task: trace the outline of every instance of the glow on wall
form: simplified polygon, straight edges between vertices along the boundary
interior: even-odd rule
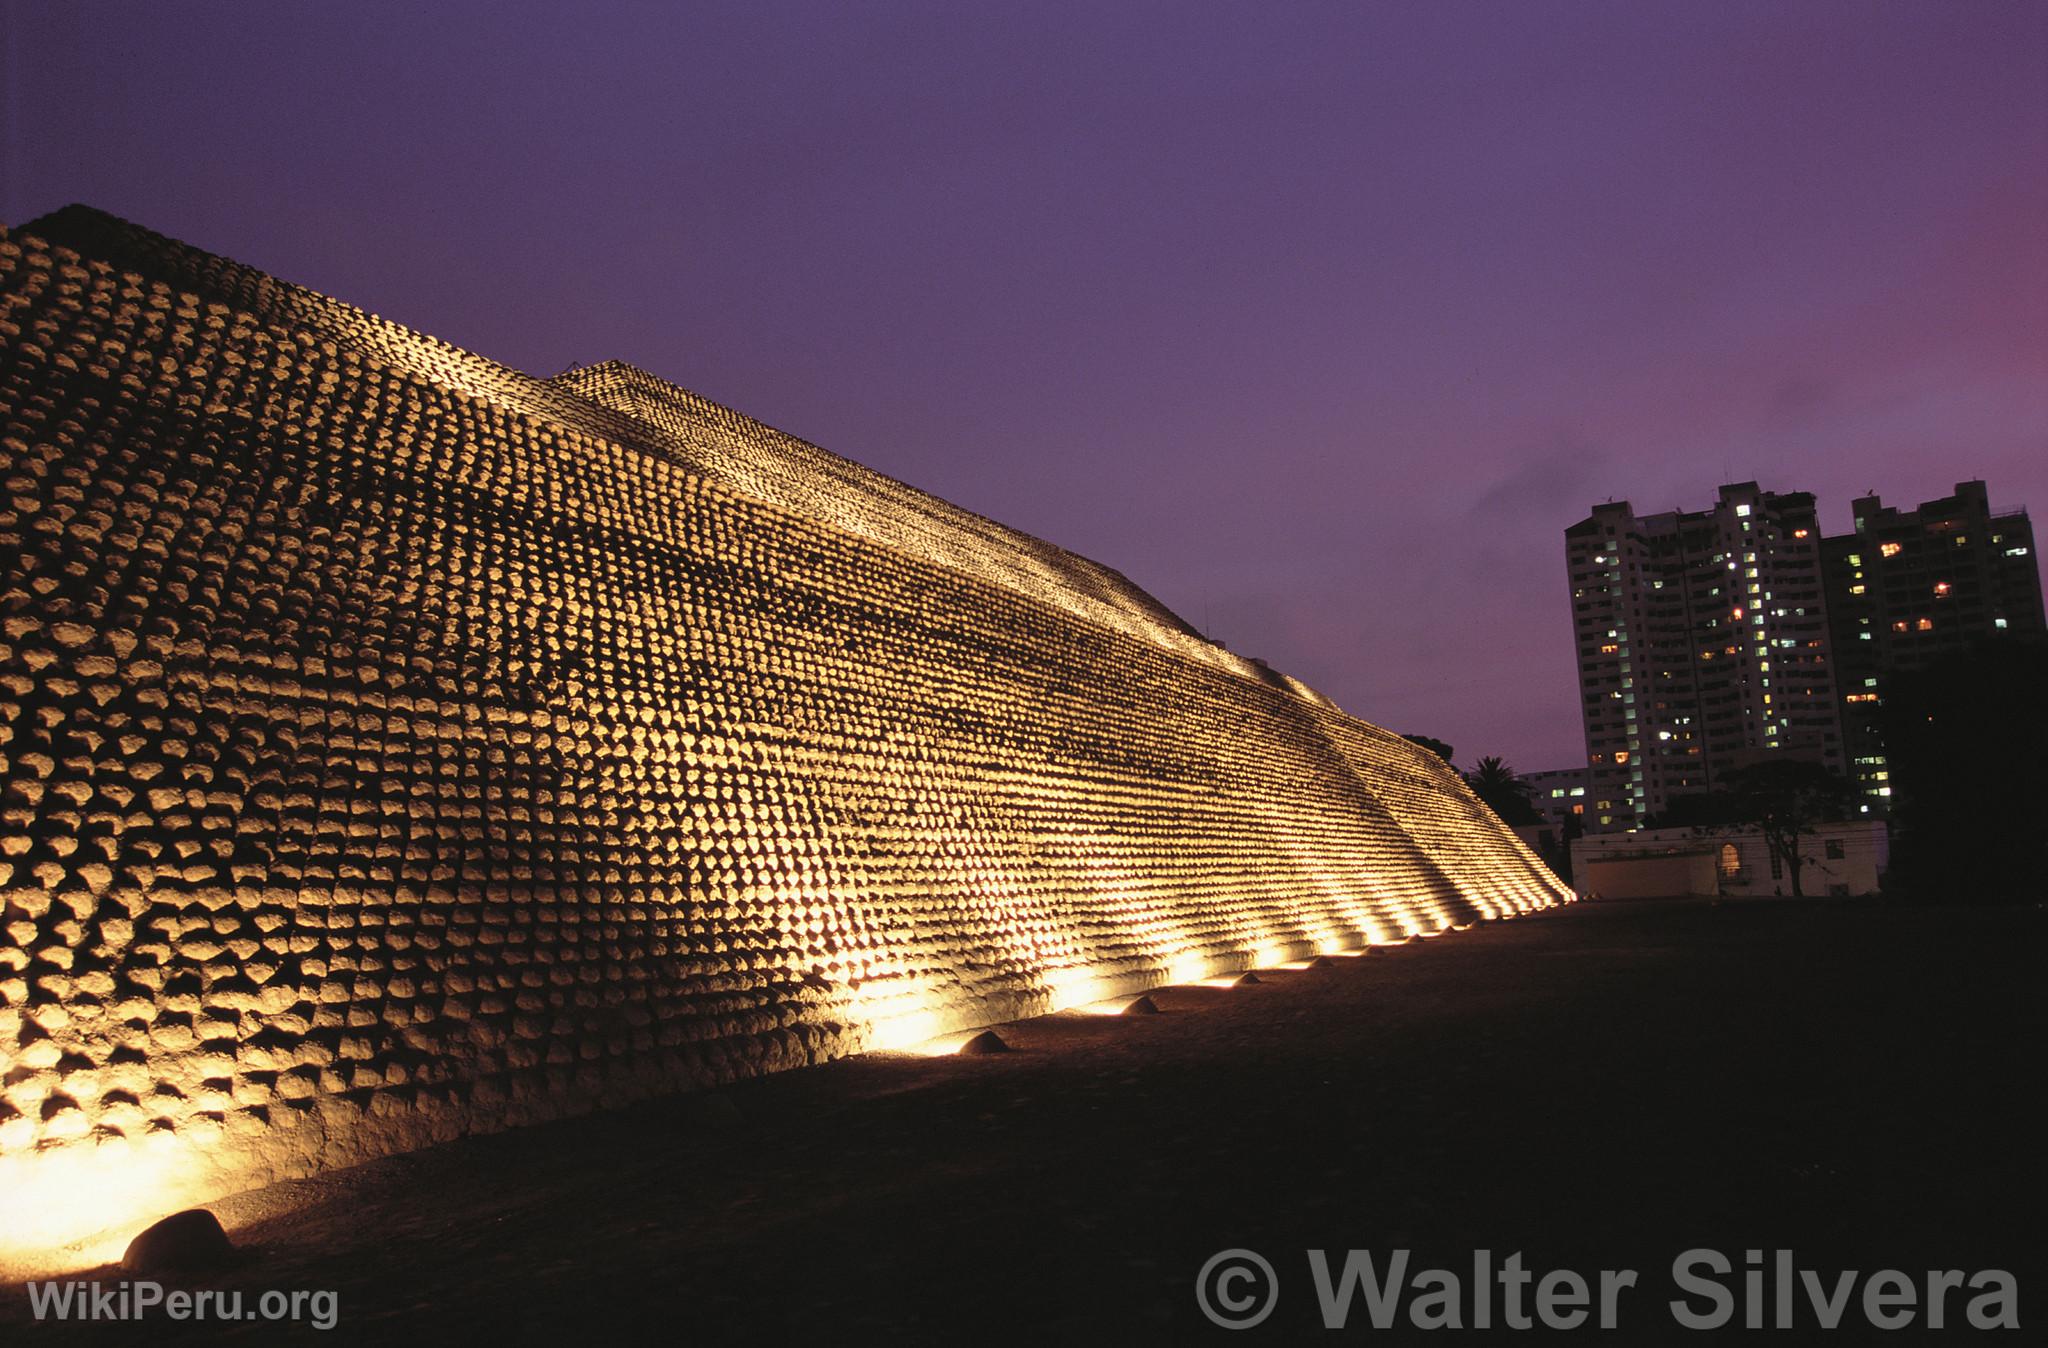
[[[1547,906],[1567,894],[1436,756],[1343,713],[1308,688],[1211,645],[1114,571],[972,515],[622,365],[536,379],[90,211],[71,208],[0,239],[0,1058],[0,1263],[84,1258],[65,1243],[230,1191],[411,1147],[1141,991]]]

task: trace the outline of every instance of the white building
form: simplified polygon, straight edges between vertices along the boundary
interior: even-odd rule
[[[1730,895],[1734,896],[1789,897],[1793,891],[1788,869],[1757,829],[1737,828],[1678,828],[1589,835],[1572,843],[1573,879],[1581,895],[1614,898]],[[1888,860],[1888,838],[1884,822],[1865,820],[1821,825],[1800,839],[1801,887],[1807,897],[1875,895]]]

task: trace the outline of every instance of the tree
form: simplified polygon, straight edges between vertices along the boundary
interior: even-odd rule
[[[1752,825],[1761,832],[1770,851],[1786,869],[1793,897],[1803,897],[1801,841],[1822,823],[1835,822],[1855,814],[1855,792],[1848,782],[1819,764],[1803,759],[1772,758],[1726,772],[1722,779],[1728,819]]]
[[[1479,758],[1473,770],[1465,775],[1465,780],[1477,796],[1509,825],[1534,825],[1543,823],[1542,817],[1530,801],[1528,785],[1497,755]]]
[[[1427,735],[1403,734],[1401,737],[1436,753],[1448,763],[1454,762],[1454,747],[1446,742]]]
[[[1554,849],[1555,857],[1553,868],[1568,884],[1573,881],[1572,843],[1585,835],[1583,816],[1577,813],[1567,813],[1564,817],[1560,836]]]

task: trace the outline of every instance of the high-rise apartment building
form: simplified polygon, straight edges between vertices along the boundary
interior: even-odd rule
[[[1992,511],[1984,481],[1958,482],[1954,494],[1905,511],[1885,506],[1876,494],[1855,500],[1853,534],[1824,539],[1827,593],[1841,702],[1840,717],[1852,775],[1878,811],[1891,791],[1880,731],[1882,699],[1889,679],[1992,636],[2048,631],[2031,521],[2024,510]]]
[[[1635,827],[1679,796],[1708,793],[1724,772],[1778,752],[1809,757],[1838,772],[1846,767],[1838,721],[1831,644],[1823,592],[1820,531],[1811,494],[1764,492],[1754,482],[1724,486],[1711,510],[1637,516],[1627,502],[1602,504],[1566,534],[1589,775],[1586,828],[1595,832]]]

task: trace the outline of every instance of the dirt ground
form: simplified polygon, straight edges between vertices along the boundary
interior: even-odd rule
[[[1618,1310],[1626,1344],[1712,1341],[1673,1322],[1670,1264],[1681,1251],[1706,1246],[1737,1262],[1724,1284],[1740,1297],[1744,1251],[1788,1249],[1831,1282],[1840,1271],[2005,1268],[2018,1278],[2021,1324],[2037,1335],[2048,1268],[2041,1116],[2046,912],[2040,906],[1924,909],[1836,902],[1602,902],[1473,930],[1230,989],[1165,989],[1157,1016],[1044,1018],[1000,1030],[1017,1052],[981,1057],[876,1056],[741,1084],[714,1100],[682,1098],[402,1156],[221,1207],[224,1216],[274,1211],[235,1232],[254,1257],[218,1287],[334,1290],[341,1323],[330,1335],[278,1325],[36,1326],[19,1288],[0,1289],[0,1338],[31,1343],[142,1341],[602,1342],[726,1343],[1344,1341],[1324,1332],[1305,1250],[1414,1250],[1416,1263],[1470,1271],[1474,1249],[1521,1253],[1533,1270],[1639,1269]],[[1234,1337],[1204,1320],[1194,1295],[1198,1269],[1231,1247],[1261,1252],[1282,1289],[1270,1320]],[[1858,1342],[1869,1333],[1821,1334],[1807,1321],[1777,1342]],[[1361,1301],[1347,1332],[1391,1341],[1369,1329]]]

